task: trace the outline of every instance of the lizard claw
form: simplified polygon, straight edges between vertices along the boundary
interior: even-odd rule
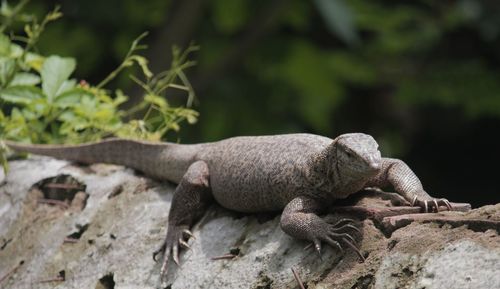
[[[365,262],[366,259],[364,257],[361,253],[359,249],[353,244],[344,238],[342,238],[342,242],[343,241],[356,252],[358,256],[361,260],[363,262]]]
[[[185,229],[181,231],[183,232],[183,233],[187,235],[188,235],[189,238],[193,238],[195,241],[196,239],[194,235],[190,230],[186,229]]]
[[[322,262],[321,247],[321,241],[320,241],[317,239],[316,239],[313,241],[316,252],[317,252],[320,259]]]
[[[342,223],[343,224],[355,223],[355,220],[347,218],[343,218],[341,219],[334,224],[331,225],[334,227],[340,227]]]
[[[453,209],[449,201],[448,200],[443,198],[444,199],[441,199],[449,211],[452,211]]]
[[[348,228],[353,230],[356,231],[356,232],[361,234],[361,232],[358,228],[353,225],[349,224],[348,224],[335,228],[331,228],[330,231],[335,232],[339,232],[343,231],[343,230]]]
[[[161,247],[153,253],[153,259],[157,262],[157,255],[163,252],[164,254],[161,268],[160,272],[160,276],[161,280],[163,280],[168,271],[168,268],[170,257],[174,262],[178,267],[180,265],[179,256],[180,246],[190,250],[190,247],[184,239],[184,234],[189,237],[194,238],[193,234],[184,226],[179,226],[169,225],[167,231],[167,235]]]
[[[154,261],[157,262],[159,261],[156,259],[157,255],[163,252],[164,252],[166,244],[165,246],[165,243],[163,243],[162,246],[153,252],[153,256],[152,256]]]
[[[447,210],[452,211],[453,207],[452,206],[448,200],[443,198],[437,199],[434,198],[430,200],[419,200],[417,196],[415,195],[412,200],[411,205],[413,206],[417,205],[423,208],[425,213],[433,211],[438,212],[439,212],[439,206],[446,206]]]
[[[321,242],[324,242],[333,247],[342,253],[344,252],[341,242],[346,244],[350,247],[357,253],[361,260],[365,260],[358,248],[353,244],[357,241],[349,234],[343,231],[347,229],[351,229],[356,232],[361,233],[359,229],[353,225],[355,221],[351,219],[342,219],[333,224],[328,224],[326,230],[318,236],[311,241],[314,241],[303,249],[307,249],[314,246],[321,260]]]
[[[417,200],[417,195],[414,195],[413,200],[412,198],[411,205],[412,207],[416,205],[415,204]]]
[[[174,245],[172,249],[173,253],[172,252],[173,261],[177,264],[175,265],[180,266],[179,258],[178,253],[178,248],[177,244],[175,245]]]
[[[439,213],[439,207],[438,203],[436,199],[433,199],[433,203],[437,213],[438,211]]]
[[[343,218],[331,225],[329,225],[329,231],[334,233],[341,232],[348,228],[353,230],[361,234],[361,232],[357,227],[353,225],[355,222],[355,220],[347,218]]]
[[[189,249],[187,250],[191,249],[191,248],[186,241],[184,241],[181,237],[178,241],[180,245],[182,245],[185,249]]]
[[[342,247],[339,242],[335,240],[331,237],[329,236],[325,236],[327,237],[323,237],[323,241],[324,241],[341,252],[342,253],[344,252]]]

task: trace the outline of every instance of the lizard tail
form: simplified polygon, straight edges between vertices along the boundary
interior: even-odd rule
[[[87,164],[100,163],[107,163],[126,166],[139,170],[152,177],[178,182],[190,163],[192,163],[196,153],[196,151],[188,145],[182,145],[171,143],[159,143],[120,139],[109,139],[98,142],[74,145],[42,145],[24,144],[5,140],[5,144],[16,151],[48,156]]]

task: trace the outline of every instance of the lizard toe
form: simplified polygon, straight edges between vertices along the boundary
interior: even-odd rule
[[[341,226],[346,225],[351,224],[356,222],[355,220],[347,218],[343,218],[332,224],[327,221],[331,226],[336,227],[343,227]]]
[[[163,280],[168,271],[168,266],[171,258],[178,267],[180,264],[179,257],[180,247],[187,249],[191,248],[190,247],[184,238],[184,234],[189,237],[193,237],[191,232],[187,228],[187,226],[183,225],[169,225],[167,231],[167,235],[161,247],[153,253],[153,259],[157,262],[157,256],[163,252],[163,260],[160,272],[161,279]]]
[[[445,206],[447,210],[452,211],[453,209],[452,205],[450,203],[447,199],[441,198],[438,199],[434,198],[426,200],[421,200],[419,199],[415,196],[412,203],[413,205],[417,204],[416,205],[422,208],[425,213],[432,212],[439,212],[439,207],[441,206]]]
[[[175,262],[177,266],[180,266],[179,257],[179,248],[177,243],[173,245],[172,250],[172,258],[174,262]]]
[[[439,200],[446,206],[449,211],[452,211],[453,210],[452,206],[448,200],[443,198]]]
[[[322,260],[321,249],[321,241],[318,239],[314,239],[313,242],[314,246],[319,258],[321,259],[319,260]]]
[[[191,248],[186,241],[185,241],[181,238],[179,238],[178,243],[183,247],[188,250],[191,249]]]
[[[436,199],[433,199],[433,206],[436,212],[439,212],[439,207],[438,203]]]
[[[361,234],[361,231],[355,226],[350,224],[346,224],[339,227],[334,227],[333,225],[330,229],[331,232],[336,232],[334,233],[342,232],[347,231],[345,230],[350,229],[360,234]]]
[[[354,250],[362,262],[366,261],[365,260],[364,256],[362,255],[360,251],[355,245],[345,238],[342,238],[342,241]]]
[[[346,233],[341,233],[329,232],[329,236],[336,239],[343,238],[345,238],[349,240],[350,242],[355,243],[356,243],[355,239],[350,235]]]
[[[158,262],[158,259],[156,258],[158,254],[163,253],[165,250],[166,246],[165,242],[161,245],[162,246],[153,252],[153,256],[152,256],[154,261],[157,262]]]
[[[163,280],[164,280],[164,278],[168,272],[168,267],[171,251],[170,247],[166,245],[164,253],[164,257],[160,271],[160,279]]]
[[[194,235],[191,231],[187,229],[183,229],[182,232],[184,234],[188,236],[188,238],[196,239]]]
[[[343,248],[342,247],[338,241],[334,240],[335,239],[329,236],[324,236],[322,239],[328,244],[333,247],[335,248],[342,253],[344,252]]]

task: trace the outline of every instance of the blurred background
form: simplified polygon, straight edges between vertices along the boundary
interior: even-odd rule
[[[186,125],[171,140],[186,143],[213,141],[237,135],[255,135],[306,132],[332,137],[348,132],[363,132],[373,135],[380,144],[383,155],[401,158],[415,171],[430,194],[457,202],[469,202],[476,206],[500,202],[499,178],[500,146],[500,3],[493,1],[460,0],[456,1],[402,1],[280,0],[257,1],[245,0],[106,0],[84,0],[31,1],[26,10],[41,16],[59,4],[64,15],[63,19],[49,25],[38,46],[41,53],[76,57],[78,61],[76,77],[96,84],[120,63],[132,40],[144,31],[151,32],[144,42],[150,48],[145,52],[154,71],[166,70],[170,65],[172,44],[185,47],[192,41],[202,47],[192,58],[199,63],[187,72],[197,94],[195,109],[200,112],[199,122],[193,126]],[[125,76],[113,84],[126,89],[128,94],[140,96],[139,92]],[[172,102],[185,103],[183,96],[172,95]]]

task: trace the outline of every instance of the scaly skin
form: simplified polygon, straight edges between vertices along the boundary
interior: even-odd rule
[[[347,219],[331,225],[318,216],[336,199],[342,199],[366,187],[380,187],[391,186],[410,203],[424,208],[425,212],[438,209],[440,205],[452,208],[446,199],[434,199],[425,192],[418,178],[405,163],[400,160],[381,157],[376,141],[371,136],[361,133],[343,134],[334,139],[308,134],[297,134],[231,138],[217,142],[192,145],[183,145],[168,143],[153,143],[114,139],[96,143],[70,146],[28,145],[6,142],[8,146],[18,151],[40,154],[85,163],[103,162],[124,165],[137,169],[153,177],[178,183],[173,199],[168,221],[167,235],[162,247],[154,253],[154,257],[161,252],[165,252],[161,272],[162,277],[166,272],[170,257],[178,264],[179,247],[189,248],[185,239],[192,236],[190,228],[212,198],[226,208],[242,212],[283,211],[280,224],[286,233],[294,237],[311,241],[320,254],[322,241],[341,250],[344,243],[359,252],[353,245],[354,240],[345,230],[358,230]]]

